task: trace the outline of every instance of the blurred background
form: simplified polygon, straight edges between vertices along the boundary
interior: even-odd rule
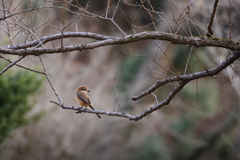
[[[234,77],[230,67],[215,77],[205,78],[190,82],[180,93],[176,95],[169,105],[145,117],[137,122],[118,117],[102,116],[101,120],[92,114],[77,114],[70,110],[64,110],[48,101],[52,100],[57,101],[56,97],[45,77],[45,76],[22,69],[15,66],[0,76],[0,159],[7,160],[34,160],[96,159],[100,160],[113,159],[153,160],[190,159],[240,159],[240,128],[238,123],[239,107],[239,76]],[[209,47],[201,47],[193,49],[184,45],[176,45],[161,41],[161,50],[158,47],[160,40],[145,40],[139,42],[121,45],[107,46],[90,50],[61,53],[42,56],[49,76],[65,105],[78,106],[74,98],[75,91],[80,86],[87,86],[90,91],[89,95],[96,110],[114,111],[120,102],[119,111],[137,115],[147,109],[156,105],[154,96],[149,95],[137,101],[132,101],[131,98],[152,86],[156,81],[164,78],[160,73],[170,75],[163,67],[173,69],[168,60],[169,59],[179,74],[184,74],[185,68],[187,74],[204,71],[204,67],[209,69],[213,67],[226,57],[228,51],[224,49]],[[157,29],[162,32],[170,32],[168,22],[176,29],[177,25],[173,23],[173,18],[179,19],[183,28],[194,36],[206,36],[202,30],[207,28],[208,18],[214,1],[192,0],[188,2],[191,7],[190,15],[192,20],[200,26],[195,27],[190,21],[184,22],[171,1],[159,0],[143,1],[149,7],[147,2],[151,3],[162,16],[156,26],[152,25],[151,16],[142,8],[134,5],[142,4],[140,0],[120,1],[114,21],[128,34]],[[236,0],[230,7],[228,2],[220,1],[218,6],[213,28],[215,37],[239,41],[240,3]],[[41,26],[36,32],[36,36],[41,37],[62,32],[51,26],[62,28],[76,19],[77,15],[59,8],[45,8],[28,14],[33,17],[26,20],[32,28],[36,27],[44,23],[42,16],[49,24]],[[111,36],[122,36],[121,32],[111,22],[89,17],[83,17],[65,29],[68,31],[91,32]],[[16,6],[15,12],[28,9],[36,2],[36,7],[47,6],[64,6],[63,1],[54,2],[23,0],[25,1],[15,0],[10,4],[12,9]],[[77,1],[85,8],[95,14],[102,15],[106,13],[107,0],[102,1],[94,0],[89,1],[81,0]],[[43,71],[38,57],[29,56],[19,63],[33,69]],[[177,83],[172,83],[157,89],[154,93],[158,98],[159,102],[165,99]],[[63,45],[69,45],[96,42],[90,39],[70,38],[63,41]],[[6,46],[10,44],[8,36],[1,30],[0,46]],[[14,44],[20,44],[26,42],[21,33],[14,36]],[[117,4],[117,0],[111,0],[108,16],[111,17]],[[187,7],[187,0],[180,0],[175,2],[181,11]],[[45,45],[45,47],[61,46],[61,40],[56,40]],[[78,14],[79,10],[65,3],[65,7]],[[1,70],[10,63],[0,59],[0,66]],[[229,33],[229,8],[231,9],[231,37]],[[177,34],[187,35],[181,28]],[[186,70],[186,60],[189,56],[189,66]],[[12,56],[4,56],[13,60],[18,58]],[[114,83],[118,93],[110,86]],[[149,59],[155,58],[156,64]],[[239,68],[237,63],[232,67]],[[6,27],[3,22],[1,27]],[[65,17],[63,23],[63,11]]]

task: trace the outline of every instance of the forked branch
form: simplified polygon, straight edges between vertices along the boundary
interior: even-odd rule
[[[227,67],[240,57],[240,53],[239,51],[237,52],[231,53],[222,63],[211,69],[206,71],[199,72],[192,74],[177,76],[157,81],[154,85],[147,90],[143,92],[137,96],[133,97],[132,100],[137,100],[149,94],[150,94],[158,88],[165,84],[167,84],[171,82],[179,82],[179,84],[171,91],[166,99],[152,107],[144,111],[138,115],[136,116],[131,115],[126,113],[120,112],[98,111],[100,110],[89,110],[72,106],[67,106],[62,103],[58,103],[53,101],[49,101],[63,108],[64,109],[69,109],[77,111],[76,113],[82,113],[101,114],[111,116],[115,116],[127,118],[131,120],[137,121],[143,118],[149,114],[169,104],[176,94],[189,82],[193,80],[209,76],[213,76],[216,75]]]

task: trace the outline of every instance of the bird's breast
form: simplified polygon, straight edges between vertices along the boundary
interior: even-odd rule
[[[78,102],[80,106],[84,107],[88,106],[87,105],[85,102],[78,98],[76,94],[75,93],[75,98],[77,102]]]

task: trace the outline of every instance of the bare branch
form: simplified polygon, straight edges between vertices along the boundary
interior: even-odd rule
[[[175,95],[188,83],[186,82],[183,83],[181,83],[176,87],[173,90],[165,100],[155,106],[150,108],[146,110],[140,114],[136,116],[133,116],[129,114],[127,114],[123,112],[112,112],[106,111],[92,110],[88,110],[83,108],[79,108],[72,106],[66,106],[63,104],[52,101],[49,102],[56,104],[64,109],[69,109],[78,111],[75,113],[87,113],[98,114],[102,114],[110,116],[114,116],[128,118],[130,120],[138,121],[139,120],[151,113],[159,109],[168,104]]]
[[[118,0],[116,7],[113,14],[112,19],[113,20],[116,12],[118,8],[120,1],[121,0]]]
[[[77,112],[75,113],[81,113],[79,112],[84,113],[99,114],[101,114],[111,116],[115,116],[127,118],[131,120],[134,120],[135,116],[130,115],[122,112],[112,112],[106,111],[94,110],[90,110],[82,108],[80,108],[72,106],[67,106],[63,104],[58,103],[53,101],[50,101],[50,102],[55,104],[63,108],[64,109],[76,110]]]
[[[213,32],[212,27],[214,18],[219,0],[215,0],[209,19],[207,27],[207,31],[198,24],[193,21],[193,17],[199,12],[202,7],[204,2],[202,3],[197,12],[190,16],[190,2],[188,0],[185,8],[181,9],[174,0],[167,0],[172,4],[175,11],[173,12],[173,19],[171,20],[163,13],[155,10],[156,4],[152,5],[150,0],[141,0],[139,4],[133,4],[125,3],[132,7],[137,7],[137,12],[133,19],[132,25],[120,6],[121,0],[116,1],[116,5],[111,17],[108,14],[110,7],[112,10],[112,0],[107,1],[106,11],[97,12],[104,15],[98,15],[87,10],[88,4],[84,9],[78,2],[68,1],[49,1],[57,5],[52,7],[41,7],[35,8],[38,1],[34,3],[30,1],[30,6],[28,10],[13,13],[23,2],[23,0],[13,9],[7,8],[3,1],[1,11],[3,15],[0,20],[4,20],[5,28],[0,25],[0,29],[6,33],[10,40],[10,45],[5,47],[0,47],[0,53],[20,56],[17,61],[12,62],[8,59],[0,55],[1,58],[11,63],[0,72],[0,75],[14,65],[37,73],[44,74],[57,98],[59,102],[51,102],[65,109],[69,109],[77,111],[77,113],[84,112],[89,113],[123,117],[137,121],[151,113],[169,104],[176,94],[186,85],[192,80],[196,80],[196,88],[198,93],[198,78],[209,77],[216,75],[227,67],[231,65],[236,59],[240,57],[240,43],[230,40],[216,38],[212,37]],[[115,90],[118,101],[118,105],[115,112],[92,110],[88,110],[64,105],[59,95],[53,85],[48,75],[41,54],[64,53],[74,51],[79,51],[92,49],[110,45],[121,45],[141,41],[144,40],[159,40],[168,42],[167,49],[163,50],[161,44],[157,45],[158,49],[153,58],[146,55],[144,56],[167,71],[173,73],[173,78],[155,71],[146,64],[147,68],[153,72],[165,78],[158,81],[148,89],[138,95],[133,97],[132,100],[137,100],[149,94],[153,95],[156,101],[156,105],[144,111],[140,114],[135,116],[117,111],[120,103],[116,87],[114,83],[118,67],[117,67],[113,81],[109,86]],[[205,70],[201,72],[187,74],[187,67],[189,67],[189,61],[193,48],[203,46],[220,47],[235,51],[228,56],[225,61],[211,69],[207,69],[201,62],[197,54],[196,55],[200,63]],[[109,22],[115,26],[119,31],[115,36],[107,36],[100,34],[88,32],[66,32],[66,29],[69,29],[71,24],[76,24],[76,31],[78,24],[82,17],[93,18]],[[180,75],[171,61],[170,57],[166,52],[170,44],[180,44],[192,47],[189,55],[186,59],[186,64],[184,74]],[[63,9],[62,20],[63,26],[61,30],[60,24],[56,18],[57,27],[52,25],[39,14],[36,11],[40,9],[50,9],[52,8]],[[41,18],[44,23],[39,26],[48,25],[60,31],[61,33],[40,37],[34,32],[38,29],[32,27],[34,16]],[[33,70],[16,63],[28,55],[34,55],[39,57],[44,71],[42,72]],[[158,97],[152,92],[164,85],[168,86],[172,82],[179,82],[169,94],[165,100],[158,102]],[[135,34],[126,34],[115,19],[118,13],[119,7]],[[156,30],[159,29],[158,23],[163,21],[168,28],[164,28],[171,33],[152,31],[147,31],[136,33],[133,27],[141,28],[152,25]],[[147,12],[152,23],[144,24],[140,27],[137,27],[136,22],[138,23],[137,17],[142,14],[140,11],[141,9]],[[90,38],[91,42],[73,45],[64,45],[64,40],[68,38]],[[169,66],[165,67],[159,63],[157,57],[160,49],[166,58]],[[13,45],[13,40],[21,33],[25,41],[23,44]],[[44,45],[55,40],[61,40],[60,45],[46,48]],[[194,26],[196,31],[201,35],[201,31],[206,32],[208,37],[194,37],[195,32],[190,28]],[[234,0],[231,1],[229,9],[229,35],[231,39],[231,6]],[[69,11],[74,16],[68,23],[65,17]],[[181,31],[188,36],[177,35]],[[74,8],[74,11],[68,9],[68,5]],[[59,4],[64,7],[56,6]],[[167,67],[171,67],[172,71]],[[119,33],[124,35],[119,36]]]
[[[97,40],[104,40],[112,38],[110,37],[112,36],[107,36],[99,34],[88,32],[69,32],[65,33],[60,33],[43,37],[40,39],[42,42],[44,44],[50,41],[51,41],[63,38],[77,37],[86,38],[91,38]],[[13,46],[9,46],[5,47],[2,48],[11,49],[21,49],[25,48],[32,47],[38,44],[40,42],[37,40],[30,42]]]
[[[18,59],[7,66],[0,72],[0,76],[10,68],[16,64],[18,62],[22,60],[25,56],[20,56]]]
[[[156,103],[157,104],[158,104],[158,100],[156,95],[154,93],[150,93],[154,96]]]
[[[231,20],[232,11],[231,7],[234,1],[235,0],[232,0],[230,3],[230,0],[229,1],[229,29],[228,38],[231,39],[232,39],[231,34],[231,32],[232,28],[231,30],[232,25]]]
[[[132,98],[132,100],[136,100],[151,93],[158,88],[164,84],[170,83],[171,82],[178,81],[179,83],[169,94],[167,98],[153,107],[151,107],[140,114],[136,116],[132,116],[132,115],[121,112],[111,112],[107,111],[91,110],[87,110],[82,108],[78,108],[73,106],[66,106],[61,103],[53,102],[55,101],[50,101],[50,102],[62,107],[63,109],[67,109],[76,110],[78,114],[79,113],[86,112],[86,113],[99,114],[103,114],[111,116],[115,116],[127,118],[131,120],[137,121],[141,119],[151,113],[169,104],[170,102],[174,97],[186,84],[192,80],[205,77],[208,76],[212,76],[217,74],[231,64],[237,59],[240,57],[240,52],[236,52],[231,54],[228,58],[219,65],[207,71],[199,72],[193,74],[178,76],[173,77],[164,79],[165,80],[158,81],[149,89],[143,92],[139,95]]]
[[[120,107],[120,103],[118,93],[115,85],[115,81],[116,77],[119,64],[118,62],[116,69],[114,77],[112,83],[112,85],[107,84],[104,80],[102,76],[103,83],[109,87],[114,88],[116,95],[118,103],[118,107],[117,105],[115,112],[117,112],[118,108]]]
[[[212,37],[213,33],[213,31],[212,26],[213,22],[217,7],[218,3],[219,0],[215,0],[212,10],[210,14],[209,20],[207,25],[208,31],[207,35],[208,37]]]
[[[186,67],[185,65],[184,76],[186,74],[187,70],[188,67],[191,72],[191,70],[189,64],[189,62],[193,48],[193,46],[192,46],[190,51],[189,54],[189,55],[186,61]],[[185,54],[184,55],[185,57]]]
[[[193,73],[193,74],[184,75],[176,76],[168,78],[162,80],[158,80],[154,85],[145,91],[134,97],[131,99],[135,101],[151,93],[157,89],[158,88],[165,84],[172,82],[190,81],[193,80],[209,76],[213,76],[218,74],[219,72],[223,70],[231,64],[237,59],[240,57],[240,53],[239,51],[235,51],[237,52],[232,53],[227,59],[220,64],[213,68],[205,71]]]
[[[15,13],[11,13],[10,15],[0,18],[0,22],[1,21],[6,19],[17,15],[20,14],[27,12],[34,11],[34,10],[47,9],[52,9],[50,8],[55,9],[53,8],[58,9],[64,9],[64,7],[58,6],[44,6],[40,7],[32,8],[25,10]],[[65,7],[66,10],[72,13],[78,14],[76,12],[72,12],[72,11],[66,8]]]
[[[109,20],[118,28],[121,33],[122,31],[122,34],[126,36],[127,34],[118,26],[120,25],[116,25],[118,24],[112,19],[107,19]]]
[[[45,74],[44,75],[46,74],[40,71],[37,71],[23,66],[22,65],[14,64],[17,66],[24,69],[34,72],[41,74]],[[12,63],[12,61],[0,55],[0,59],[1,58],[11,63]]]
[[[83,113],[81,112],[96,114],[102,114],[110,116],[114,116],[128,118],[130,120],[138,121],[139,120],[151,113],[159,109],[168,104],[175,95],[189,82],[183,82],[185,83],[181,83],[176,87],[173,90],[165,100],[155,106],[150,108],[146,110],[140,114],[136,116],[133,116],[129,114],[127,114],[123,112],[112,112],[106,111],[92,110],[88,110],[83,108],[79,108],[72,106],[66,106],[63,104],[52,101],[49,102],[56,104],[64,109],[69,109],[78,111],[75,113]]]
[[[106,9],[105,18],[109,18],[107,17],[109,8],[110,0],[108,0],[107,8]]]
[[[20,26],[24,29],[28,31],[36,38],[43,48],[45,48],[41,41],[33,31],[26,27],[22,25],[21,24],[14,21],[13,21],[15,24]]]
[[[47,54],[63,52],[69,52],[77,50],[86,50],[96,48],[103,46],[110,45],[123,44],[135,42],[148,39],[155,39],[168,41],[172,43],[173,44],[177,44],[192,45],[197,47],[202,46],[207,46],[227,48],[233,50],[240,50],[240,43],[230,40],[215,38],[193,37],[189,37],[171,34],[169,33],[150,31],[144,31],[146,32],[142,32],[135,34],[129,35],[121,37],[112,37],[108,39],[101,41],[90,43],[77,45],[73,45],[61,47],[49,48],[39,48],[17,49],[19,50],[8,49],[12,47],[11,46],[0,48],[0,52],[2,53],[16,55],[33,55],[37,56],[43,54]],[[102,35],[92,33],[88,33],[76,32],[78,33],[72,32],[74,33],[68,33],[64,34],[68,37],[72,34],[76,37],[86,35],[83,37],[90,37],[107,38]],[[51,40],[56,39],[61,39],[62,35],[60,34],[55,37],[51,36],[45,37],[47,41],[49,37]],[[21,48],[25,45],[23,44],[22,43]],[[34,43],[39,42],[34,40]],[[32,42],[30,42],[32,46]]]
[[[41,56],[39,56],[40,61],[42,65],[45,75],[51,87],[59,101],[60,105],[63,105],[63,103],[61,99],[53,85],[46,71],[46,70],[43,60]]]

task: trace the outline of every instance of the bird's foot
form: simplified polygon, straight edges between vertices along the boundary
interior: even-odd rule
[[[76,112],[81,113],[83,109],[82,107],[78,107],[78,111]]]

